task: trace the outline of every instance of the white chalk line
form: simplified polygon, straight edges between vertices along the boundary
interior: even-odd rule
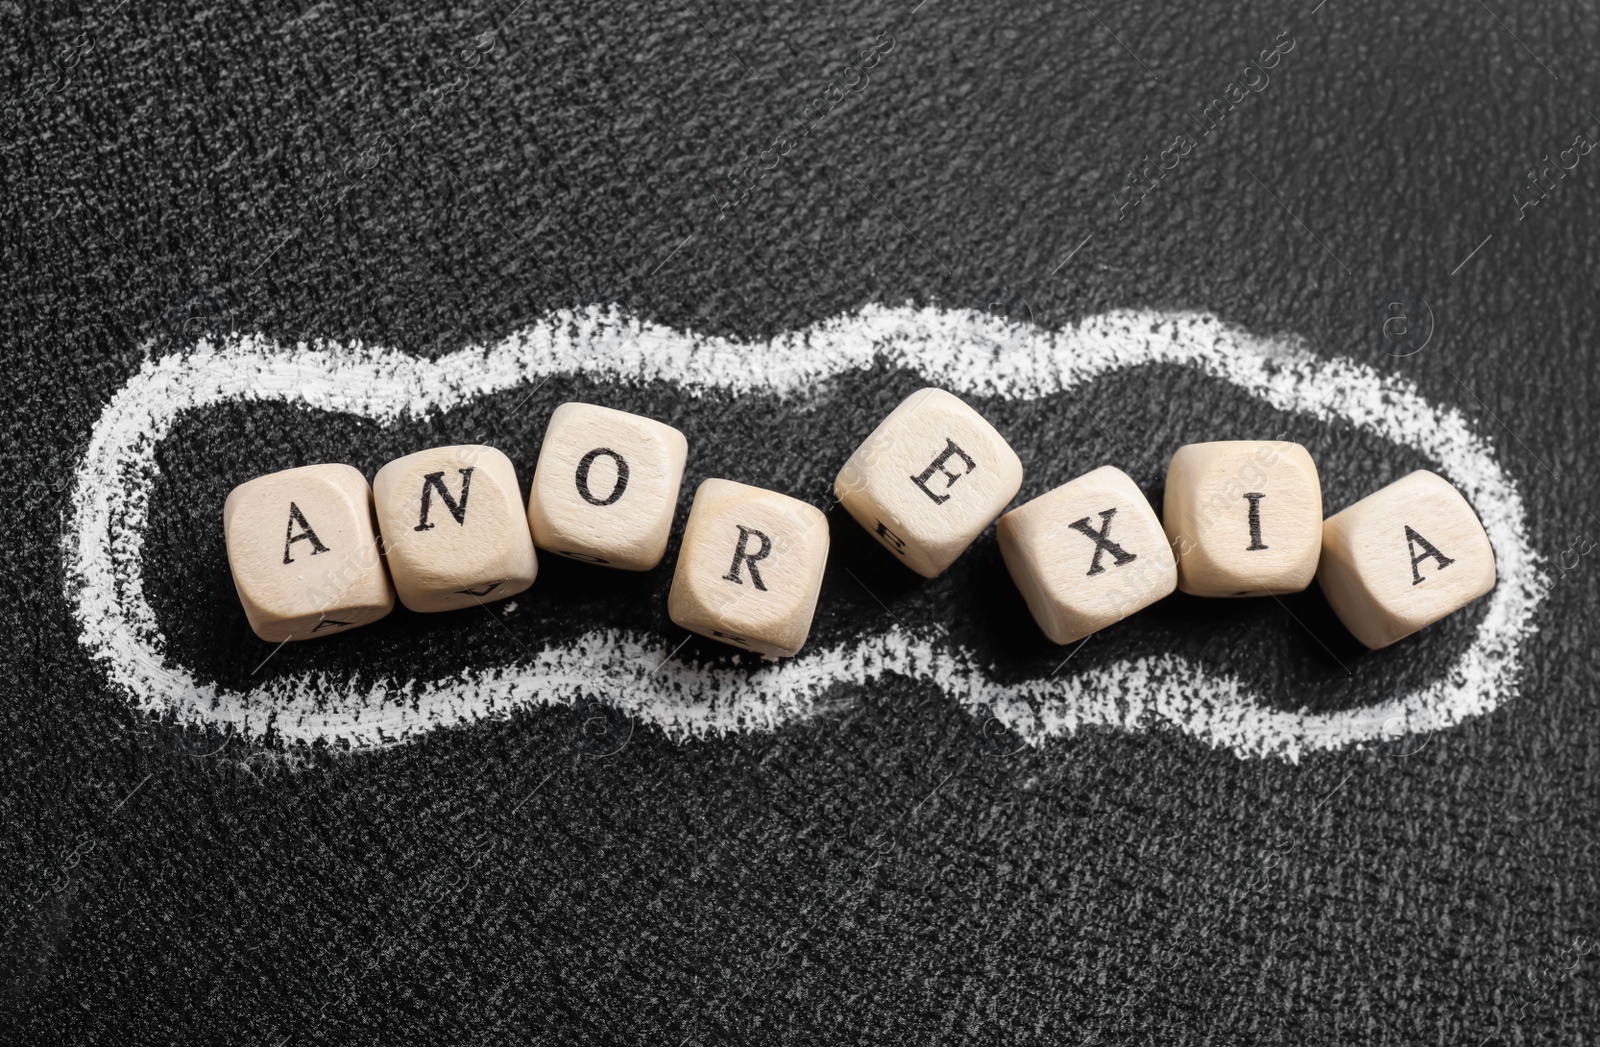
[[[104,407],[78,468],[64,544],[68,596],[88,651],[143,710],[292,743],[341,742],[357,748],[392,746],[438,727],[507,715],[513,708],[594,698],[597,680],[627,714],[681,739],[726,731],[771,731],[816,715],[825,691],[896,674],[933,683],[975,715],[991,715],[1031,744],[1096,725],[1139,731],[1167,726],[1242,756],[1286,758],[1446,728],[1495,709],[1516,695],[1523,650],[1544,591],[1517,487],[1458,410],[1428,404],[1411,384],[1350,361],[1318,359],[1296,339],[1256,337],[1200,313],[1113,312],[1058,332],[1018,326],[973,312],[874,306],[757,344],[693,335],[639,323],[612,307],[558,312],[492,346],[469,347],[432,362],[377,347],[327,342],[286,346],[249,334],[147,362]],[[145,591],[141,556],[158,449],[181,413],[230,401],[278,401],[361,416],[383,423],[433,413],[563,372],[637,385],[659,380],[685,388],[800,395],[827,380],[880,365],[908,369],[958,394],[1027,400],[1062,392],[1108,373],[1147,364],[1175,364],[1227,382],[1283,411],[1346,422],[1432,458],[1476,507],[1497,553],[1499,575],[1470,646],[1431,685],[1378,704],[1334,712],[1284,711],[1285,695],[1269,703],[1236,678],[1174,655],[1136,658],[1062,677],[1001,684],[939,630],[914,634],[898,626],[753,669],[662,662],[668,642],[661,636],[600,629],[538,651],[532,661],[435,680],[364,683],[313,674],[276,678],[243,692],[202,681],[172,660]]]

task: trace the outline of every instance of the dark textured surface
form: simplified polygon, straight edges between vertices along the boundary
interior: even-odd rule
[[[10,552],[0,679],[0,854],[6,986],[0,1025],[15,1042],[518,1042],[579,1039],[1146,1042],[1577,1043],[1600,1030],[1593,556],[1576,557],[1542,608],[1517,702],[1453,730],[1376,751],[1249,763],[1176,735],[1090,732],[1034,750],[989,735],[945,697],[907,679],[833,697],[827,717],[775,733],[678,744],[641,725],[615,756],[597,755],[567,711],[539,709],[374,755],[311,754],[292,772],[233,741],[143,721],[82,654],[64,601],[60,546],[66,480],[103,402],[146,357],[225,329],[371,340],[429,356],[504,334],[550,309],[616,301],[669,326],[756,338],[873,303],[990,304],[1050,328],[1111,307],[1198,308],[1405,376],[1488,432],[1527,500],[1535,545],[1550,559],[1600,531],[1592,479],[1597,183],[1591,156],[1518,220],[1526,169],[1595,126],[1598,14],[1578,5],[1427,4],[1016,6],[525,5],[442,15],[371,6],[0,8],[4,421]],[[393,453],[484,429],[526,469],[550,406],[588,390],[563,380],[512,412],[512,396],[394,431],[276,408],[222,409],[188,418],[165,446],[146,574],[174,656],[210,680],[239,681],[259,659],[230,593],[217,523],[226,489],[253,474],[333,455],[372,471]],[[984,403],[1029,466],[1024,496],[1110,460],[1156,495],[1165,458],[1182,441],[1293,430],[1316,453],[1333,509],[1419,464],[1412,452],[1286,416],[1180,373],[1149,369],[1033,410]],[[1084,662],[1176,647],[1267,689],[1287,708],[1361,706],[1438,675],[1468,638],[1472,611],[1382,656],[1357,656],[1314,592],[1292,603],[1320,643],[1269,601],[1220,606],[1177,598],[1089,643]],[[681,423],[692,440],[691,481],[743,453],[741,479],[811,494],[915,378],[888,372],[779,406],[755,397],[681,405],[662,388],[592,393]],[[991,535],[934,584],[906,576],[842,520],[815,636],[842,638],[882,613],[847,567],[913,625],[935,621],[1018,675],[1053,663],[1000,570]],[[509,642],[466,613],[430,621],[402,613],[270,668],[352,672],[375,659],[414,660],[435,672],[514,658]],[[611,622],[682,638],[663,616],[667,573],[624,579],[549,559],[514,625],[532,639]],[[1253,94],[1122,221],[1113,198],[1129,167],[1170,143],[1187,117],[1286,29],[1297,43]],[[895,41],[859,87],[719,220],[740,153],[757,153],[884,31]],[[1422,353],[1392,358],[1371,335],[1372,309],[1405,294],[1431,303],[1439,330]]]

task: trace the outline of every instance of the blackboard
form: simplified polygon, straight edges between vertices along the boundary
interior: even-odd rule
[[[11,493],[4,712],[5,1024],[20,1042],[1006,1040],[1053,1042],[1565,1042],[1595,1028],[1594,561],[1592,296],[1595,12],[1577,6],[1121,5],[540,6],[503,1],[449,12],[296,3],[158,12],[128,3],[0,12],[4,68],[6,463]],[[1470,495],[1495,540],[1502,580],[1492,596],[1385,652],[1362,651],[1315,590],[1279,600],[1169,599],[1070,650],[1052,646],[1032,624],[988,532],[940,579],[915,578],[834,507],[828,571],[808,651],[777,667],[689,636],[664,613],[673,562],[638,576],[543,556],[535,588],[490,612],[393,616],[344,638],[275,649],[251,637],[229,581],[219,518],[229,488],[279,467],[344,460],[365,471],[428,444],[486,441],[530,472],[550,410],[574,398],[639,411],[683,428],[691,453],[675,534],[699,478],[722,475],[826,504],[833,473],[900,399],[930,382],[961,391],[1018,449],[1027,499],[1101,464],[1118,464],[1159,504],[1166,458],[1187,441],[1282,436],[1312,449],[1331,512],[1417,467],[1439,470]]]

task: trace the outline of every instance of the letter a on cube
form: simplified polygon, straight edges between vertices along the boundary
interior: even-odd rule
[[[386,557],[400,601],[413,612],[440,612],[505,598],[526,590],[535,580],[537,564],[514,466],[503,452],[483,445],[456,445],[425,450],[388,462],[375,476],[373,490]]]
[[[1023,464],[1004,438],[976,411],[953,394],[928,387],[911,395],[891,412],[845,463],[835,482],[835,493],[847,511],[887,548],[918,574],[932,578],[943,572],[1000,513],[1021,488]]]
[[[1448,481],[1429,471],[1419,469],[1328,518],[1323,525],[1323,547],[1317,579],[1333,610],[1351,633],[1371,650],[1386,647],[1445,617],[1492,590],[1498,577],[1493,549],[1475,511]]]
[[[364,475],[350,465],[324,464],[286,470],[251,480],[233,489],[224,505],[224,528],[229,562],[237,591],[252,630],[263,640],[276,643],[335,635],[382,618],[392,610],[395,595],[383,565],[373,524],[372,495]]]
[[[1113,466],[1104,466],[1067,483],[1000,517],[996,532],[1005,564],[1040,628],[1055,644],[1073,643],[1108,626],[1174,592],[1178,568],[1172,550],[1150,504],[1132,478]]]
[[[595,405],[571,402],[556,407],[547,427],[530,492],[527,517],[536,545],[562,556],[630,571],[649,571],[661,561],[666,548],[687,455],[687,438],[676,428],[642,416]]]
[[[669,615],[675,623],[693,632],[771,657],[787,657],[798,653],[808,636],[827,560],[830,536],[826,516],[814,506],[785,495],[723,479],[705,479],[696,492],[686,527],[669,597]]]

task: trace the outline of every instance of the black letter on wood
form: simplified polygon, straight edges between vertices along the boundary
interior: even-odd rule
[[[756,567],[756,562],[765,558],[770,554],[772,547],[771,539],[763,532],[737,523],[740,534],[729,573],[723,576],[725,580],[743,584],[740,574],[740,565],[744,562],[748,567],[752,583],[757,590],[767,591]],[[747,540],[754,534],[761,542],[759,552],[751,553],[746,548]]]
[[[458,524],[464,525],[464,518],[467,508],[471,476],[475,467],[457,469],[462,478],[462,489],[459,503],[452,498],[443,481],[443,471],[424,475],[419,522],[414,531],[422,531],[432,529],[435,525],[428,520],[430,509],[432,492],[436,490]]]
[[[1114,557],[1114,566],[1121,566],[1135,560],[1137,556],[1128,552],[1108,538],[1109,526],[1117,511],[1116,507],[1098,513],[1103,522],[1100,530],[1096,531],[1090,526],[1088,516],[1070,524],[1070,528],[1078,531],[1095,542],[1095,550],[1087,576],[1093,576],[1105,571],[1100,562],[1103,553],[1109,551]]]

